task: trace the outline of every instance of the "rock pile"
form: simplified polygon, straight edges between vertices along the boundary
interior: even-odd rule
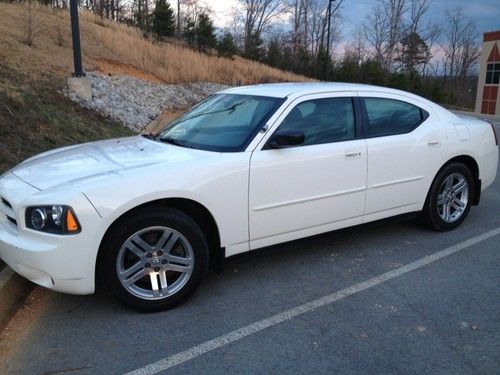
[[[182,109],[194,104],[209,95],[229,87],[224,85],[206,82],[198,82],[186,84],[168,85],[146,81],[123,75],[104,75],[96,73],[87,73],[87,78],[91,81],[92,91],[92,100],[84,100],[68,89],[62,90],[65,95],[82,106],[96,111],[118,122],[122,123],[134,131],[139,132],[148,124],[164,111]]]

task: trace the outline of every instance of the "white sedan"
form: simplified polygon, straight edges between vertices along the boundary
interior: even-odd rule
[[[97,276],[112,294],[125,304],[143,310],[166,309],[186,299],[197,287],[209,267],[220,269],[225,257],[283,242],[410,212],[418,212],[427,225],[439,231],[454,229],[463,222],[471,207],[479,203],[481,192],[495,181],[498,160],[498,147],[494,128],[489,123],[471,118],[460,118],[432,102],[409,93],[375,86],[329,83],[269,84],[228,89],[211,96],[170,124],[159,134],[104,141],[68,147],[44,153],[20,164],[0,177],[0,256],[12,269],[37,284],[58,291],[76,294],[94,293]]]

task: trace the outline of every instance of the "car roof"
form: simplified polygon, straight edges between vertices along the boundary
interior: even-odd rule
[[[298,96],[324,92],[360,91],[367,91],[393,93],[415,96],[406,92],[390,88],[370,85],[349,83],[333,82],[288,82],[286,83],[270,83],[236,87],[227,89],[220,92],[221,93],[241,94],[248,95],[265,96],[281,98],[285,98],[291,96]]]
[[[415,100],[422,104],[424,104],[429,108],[433,108],[439,115],[443,119],[458,120],[457,116],[439,105],[427,99],[409,92],[380,86],[354,83],[330,82],[287,82],[285,83],[271,83],[243,86],[230,88],[219,92],[220,93],[262,96],[294,99],[301,96],[319,93],[351,91],[358,92],[367,92],[393,94]]]

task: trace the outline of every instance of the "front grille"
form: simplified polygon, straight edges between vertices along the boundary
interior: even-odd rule
[[[1,204],[5,207],[1,209],[0,212],[1,213],[5,214],[6,217],[8,221],[9,221],[16,226],[17,226],[17,221],[14,217],[13,207],[9,201],[2,197],[0,197]]]
[[[12,209],[12,206],[6,199],[2,198],[1,197],[1,202],[6,206]]]

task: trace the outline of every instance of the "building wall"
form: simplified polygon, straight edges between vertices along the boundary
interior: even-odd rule
[[[500,115],[500,84],[486,84],[486,75],[487,65],[493,62],[488,60],[491,56],[495,46],[495,44],[499,52],[500,50],[500,31],[495,31],[493,32],[484,33],[483,38],[483,44],[480,59],[480,65],[478,81],[478,87],[477,91],[475,112],[480,113],[486,113],[491,111],[491,105],[495,102],[493,114]],[[497,58],[496,64],[500,64],[500,58]]]

